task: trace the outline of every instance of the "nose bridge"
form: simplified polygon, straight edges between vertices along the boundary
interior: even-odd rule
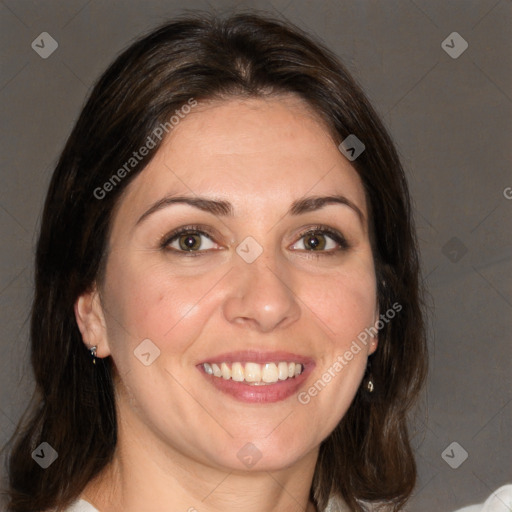
[[[227,320],[234,323],[251,327],[266,332],[270,331],[279,326],[286,326],[300,317],[300,309],[296,297],[291,288],[291,276],[284,265],[280,265],[277,255],[270,250],[265,250],[253,261],[249,263],[242,257],[236,257],[231,275],[232,286],[224,304],[224,313]]]

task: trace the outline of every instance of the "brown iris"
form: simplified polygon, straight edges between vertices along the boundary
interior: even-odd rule
[[[179,239],[179,245],[181,250],[188,251],[194,251],[199,249],[201,245],[201,234],[192,234],[188,233],[180,236]]]
[[[304,245],[307,250],[318,250],[316,249],[322,250],[325,248],[326,244],[325,236],[320,234],[311,233],[304,236]]]

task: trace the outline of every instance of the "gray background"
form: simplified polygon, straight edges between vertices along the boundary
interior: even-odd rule
[[[429,383],[417,413],[415,442],[421,478],[407,511],[449,511],[472,502],[482,501],[492,490],[512,480],[511,453],[512,411],[510,334],[512,326],[511,238],[512,200],[505,198],[507,187],[512,187],[510,167],[512,123],[511,53],[512,1],[482,0],[295,1],[285,0],[248,2],[164,1],[50,1],[4,0],[0,2],[1,50],[0,102],[3,120],[1,132],[0,244],[0,334],[0,444],[8,439],[29,397],[31,384],[27,345],[27,322],[32,286],[32,266],[37,227],[45,192],[52,169],[92,84],[117,53],[141,33],[188,8],[224,10],[249,7],[284,16],[321,39],[341,57],[360,82],[388,126],[398,146],[409,177],[422,252],[424,278],[429,289],[431,365]],[[48,32],[60,45],[48,59],[42,59],[30,46],[41,32]],[[453,60],[440,45],[455,30],[470,44],[461,56]],[[453,470],[440,455],[455,440],[468,452],[468,460]],[[463,453],[456,447],[451,463]]]

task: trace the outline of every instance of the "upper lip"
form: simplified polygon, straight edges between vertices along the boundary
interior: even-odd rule
[[[223,362],[230,363],[239,362],[243,363],[252,362],[261,364],[273,362],[280,362],[284,361],[289,362],[300,363],[306,366],[314,362],[313,358],[293,353],[282,351],[262,351],[247,350],[243,351],[236,351],[215,355],[208,358],[198,364],[211,363],[219,364]]]

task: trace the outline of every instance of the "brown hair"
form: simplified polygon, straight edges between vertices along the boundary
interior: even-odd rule
[[[111,461],[116,445],[116,416],[110,357],[93,366],[76,324],[73,308],[76,299],[98,280],[106,251],[111,218],[122,191],[153,157],[160,143],[99,200],[97,192],[149,137],[156,127],[190,100],[224,99],[235,96],[255,97],[292,92],[301,97],[319,114],[339,142],[354,133],[367,147],[353,163],[366,190],[370,208],[380,311],[384,312],[398,302],[403,310],[379,332],[379,348],[371,358],[376,390],[371,396],[361,388],[343,419],[321,446],[310,496],[321,511],[332,496],[342,497],[353,511],[365,511],[364,502],[386,502],[398,511],[412,492],[417,474],[408,434],[406,416],[424,381],[427,360],[417,252],[406,179],[393,144],[373,108],[348,72],[328,49],[315,42],[291,24],[254,14],[239,14],[223,19],[198,13],[167,24],[133,44],[117,58],[96,84],[66,144],[52,178],[43,213],[36,257],[35,288],[31,324],[31,358],[36,384],[34,403],[13,437],[9,463],[9,511],[26,512],[65,507],[78,497],[88,482]],[[46,440],[61,456],[45,471],[31,459],[32,450]]]

